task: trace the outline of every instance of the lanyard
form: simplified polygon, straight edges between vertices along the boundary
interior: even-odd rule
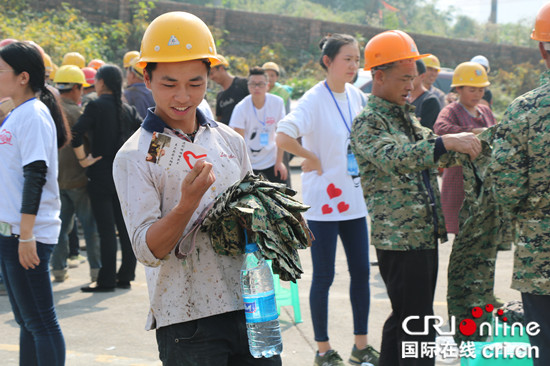
[[[14,110],[24,104],[34,99],[36,99],[36,97],[33,97],[22,103],[18,106],[11,110],[8,114],[4,119],[0,125],[0,128],[6,122]]]
[[[253,110],[256,118],[262,125],[264,128],[266,125],[266,121],[262,121],[258,116],[257,111],[251,99],[251,101]],[[264,108],[266,103],[264,101]],[[264,113],[264,120],[265,118],[265,111]],[[266,101],[267,103],[267,99],[266,97]]]
[[[333,94],[333,93],[328,85],[327,81],[325,80],[324,84],[329,92],[340,114],[344,124],[349,133],[351,133],[351,129],[350,129],[352,122],[351,104],[346,89],[346,98],[348,102],[348,106],[349,112],[350,122],[349,126],[340,108],[338,103]]]

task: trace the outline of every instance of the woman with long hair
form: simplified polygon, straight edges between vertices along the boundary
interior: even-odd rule
[[[322,52],[320,63],[327,73],[326,79],[318,83],[304,95],[295,109],[279,122],[276,139],[278,146],[291,153],[305,159],[302,165],[303,202],[311,206],[305,216],[315,237],[311,250],[313,266],[313,277],[310,293],[310,305],[315,336],[318,347],[314,365],[343,365],[343,361],[336,351],[331,348],[328,335],[328,293],[334,278],[337,237],[341,238],[347,258],[350,277],[350,298],[353,312],[355,341],[349,361],[358,365],[365,361],[377,364],[377,353],[367,342],[367,331],[370,300],[369,277],[369,250],[366,217],[367,211],[360,183],[357,164],[350,148],[350,135],[353,119],[362,109],[363,98],[360,90],[350,84],[357,73],[360,59],[358,43],[351,35],[334,34],[323,39],[320,44]],[[296,140],[302,136],[302,145]]]
[[[59,218],[60,208],[59,190],[57,180],[58,148],[63,146],[70,138],[68,127],[56,98],[45,85],[45,67],[39,50],[28,43],[16,42],[0,48],[0,98],[12,98],[14,109],[2,121],[0,127],[0,176],[3,186],[0,195],[2,206],[0,213],[0,262],[1,270],[15,318],[20,327],[20,365],[41,365],[56,366],[65,364],[65,341],[55,311],[49,267],[49,260],[58,238],[61,223]]]
[[[122,72],[117,66],[108,64],[101,67],[97,72],[95,86],[98,98],[89,102],[80,118],[73,128],[73,140],[72,145],[81,166],[86,167],[89,180],[88,187],[92,208],[97,225],[100,238],[100,253],[102,265],[96,282],[81,288],[85,292],[111,292],[117,288],[128,289],[135,276],[136,259],[132,249],[130,241],[123,218],[118,197],[115,188],[112,173],[113,161],[118,150],[129,136],[138,129],[142,121],[135,108],[122,102]],[[117,234],[115,224],[117,229],[121,245],[122,257],[122,264],[116,272]],[[91,152],[87,155],[84,150],[83,143],[83,136],[87,132],[91,142]]]

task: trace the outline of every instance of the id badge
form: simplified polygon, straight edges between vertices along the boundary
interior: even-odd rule
[[[261,132],[260,135],[260,145],[264,147],[268,145],[269,139],[269,133],[265,132]]]
[[[351,152],[347,154],[347,170],[349,175],[352,176],[358,176],[359,174],[358,164],[355,157],[353,153],[351,153]]]
[[[11,225],[5,222],[0,222],[0,235],[5,236],[12,236]]]

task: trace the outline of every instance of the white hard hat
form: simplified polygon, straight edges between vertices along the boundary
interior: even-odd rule
[[[474,57],[469,61],[477,63],[485,67],[488,73],[490,72],[490,68],[489,61],[485,56],[481,55],[478,55]]]

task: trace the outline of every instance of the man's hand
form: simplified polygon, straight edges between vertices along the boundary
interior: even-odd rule
[[[279,162],[274,165],[274,172],[275,176],[279,176],[282,181],[286,181],[288,177],[288,171],[286,167],[282,162]]]
[[[454,134],[449,134],[441,136],[443,142],[446,149],[450,151],[454,151],[467,154],[470,156],[471,160],[473,160],[478,156],[482,149],[480,140],[476,136],[474,133],[468,132],[464,132],[460,133]]]
[[[179,206],[183,204],[191,205],[196,208],[199,204],[203,196],[210,187],[215,181],[215,176],[212,170],[212,164],[203,160],[199,160],[184,179],[181,185],[181,191],[182,197],[178,205]]]

